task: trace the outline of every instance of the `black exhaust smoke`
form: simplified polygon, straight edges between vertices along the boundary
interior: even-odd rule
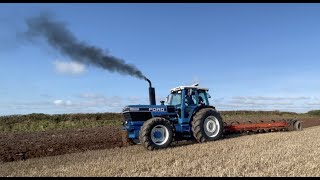
[[[67,29],[65,23],[57,21],[52,18],[52,14],[47,12],[41,14],[37,16],[26,19],[26,22],[28,30],[21,35],[29,41],[34,42],[35,38],[42,37],[52,47],[57,50],[64,55],[69,56],[72,60],[89,65],[93,65],[107,70],[111,72],[117,72],[124,75],[128,75],[136,77],[140,79],[144,79],[145,77],[140,70],[137,69],[134,65],[125,63],[123,60],[107,54],[102,49],[95,46],[90,45],[84,42],[77,39],[72,32]]]
[[[54,20],[51,13],[46,12],[41,14],[37,16],[26,19],[28,30],[22,34],[25,39],[32,42],[37,38],[41,37],[52,47],[57,50],[62,54],[70,57],[72,60],[89,65],[93,65],[107,70],[111,72],[117,72],[121,74],[128,75],[139,78],[139,79],[143,79],[149,82],[149,95],[150,105],[156,105],[155,94],[155,89],[151,86],[151,81],[144,76],[141,71],[137,69],[134,65],[125,63],[123,60],[107,54],[100,48],[88,44],[82,41],[80,41],[74,36],[72,32],[67,29],[65,23]]]
[[[155,92],[155,88],[153,88],[150,80],[145,77],[145,80],[149,82],[149,97],[150,105],[156,105]]]

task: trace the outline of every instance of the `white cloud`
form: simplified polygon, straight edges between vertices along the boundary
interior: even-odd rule
[[[301,97],[275,97],[259,96],[234,96],[236,97],[232,97],[232,99],[239,100],[268,100],[272,101],[283,100],[304,100],[311,99],[311,97],[299,96]]]
[[[310,110],[316,109],[320,109],[319,104],[320,106],[320,100],[316,97],[301,96],[291,97],[282,97],[276,96],[278,97],[266,96],[236,96],[228,98],[221,98],[218,100],[211,100],[212,104],[219,109],[224,110],[274,110],[285,111],[302,112],[306,112]]]
[[[52,100],[25,102],[0,102],[0,107],[1,111],[0,114],[19,114],[40,113],[53,114],[76,113],[84,113],[107,112],[121,112],[123,107],[132,104],[142,104],[149,105],[149,98],[146,96],[141,97],[135,96],[128,97],[110,96],[106,96],[102,94],[92,93],[82,93],[84,94],[74,96],[74,99],[70,99],[56,98],[56,100]],[[307,98],[304,100],[298,100],[302,98],[295,97],[291,97],[290,100],[261,100],[257,101],[251,100],[246,100],[246,98],[221,97],[217,97],[214,99],[210,99],[210,104],[214,106],[219,110],[264,110],[266,111],[273,110],[299,112],[306,112],[312,110],[320,109],[320,99],[317,97]],[[272,97],[271,99],[286,99],[284,98],[276,98]],[[159,106],[159,101],[156,102]]]
[[[131,104],[136,104],[141,103],[141,98],[133,96],[128,98],[128,102]]]
[[[63,100],[55,100],[53,103],[56,105],[62,105],[63,104]]]
[[[61,74],[65,74],[78,75],[84,73],[86,70],[84,65],[78,62],[73,61],[69,62],[59,61],[57,60],[53,62],[56,71]]]
[[[222,102],[225,98],[216,98],[212,99],[213,102],[218,103]]]
[[[305,104],[310,105],[320,106],[320,101],[316,102],[309,102]]]
[[[229,102],[236,104],[240,104],[251,105],[255,106],[272,105],[290,105],[294,104],[293,102],[285,101],[271,101],[259,100],[255,101],[251,100],[232,100]]]
[[[87,99],[91,100],[95,100],[104,101],[107,99],[104,95],[92,93],[83,93],[78,96],[81,98]]]
[[[55,100],[53,103],[58,106],[68,106],[72,105],[72,102],[69,100],[65,101],[63,100]]]
[[[111,107],[121,107],[125,105],[121,102],[124,100],[122,97],[118,96],[113,96],[107,97],[103,95],[94,93],[83,93],[78,96],[79,97],[85,100],[78,102],[82,105],[89,107],[106,107],[104,106]]]
[[[70,100],[68,100],[67,102],[66,100],[66,105],[71,105],[72,104]]]

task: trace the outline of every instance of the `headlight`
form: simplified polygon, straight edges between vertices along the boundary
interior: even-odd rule
[[[121,125],[126,126],[128,123],[128,121],[125,121],[121,123],[123,124]]]
[[[122,111],[123,112],[129,111],[131,109],[128,107],[124,107]]]

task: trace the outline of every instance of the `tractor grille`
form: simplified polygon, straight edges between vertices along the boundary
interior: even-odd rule
[[[125,113],[123,113],[124,119],[127,121],[131,121],[131,117],[129,113],[127,112]]]
[[[151,112],[125,112],[127,113],[123,113],[123,115],[126,121],[145,121],[151,118],[152,118]]]
[[[175,112],[175,107],[173,106],[167,106],[167,111],[168,113],[172,113]]]

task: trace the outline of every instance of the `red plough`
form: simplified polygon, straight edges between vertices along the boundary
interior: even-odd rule
[[[240,123],[237,121],[235,121],[230,124],[224,123],[224,132],[225,134],[236,133],[242,133],[244,132],[251,133],[249,132],[258,133],[266,132],[283,131],[298,130],[302,130],[302,127],[301,122],[294,118],[295,119],[290,119],[278,121],[272,120],[268,122],[261,121],[257,123],[253,123],[250,121],[245,122],[247,123]]]

